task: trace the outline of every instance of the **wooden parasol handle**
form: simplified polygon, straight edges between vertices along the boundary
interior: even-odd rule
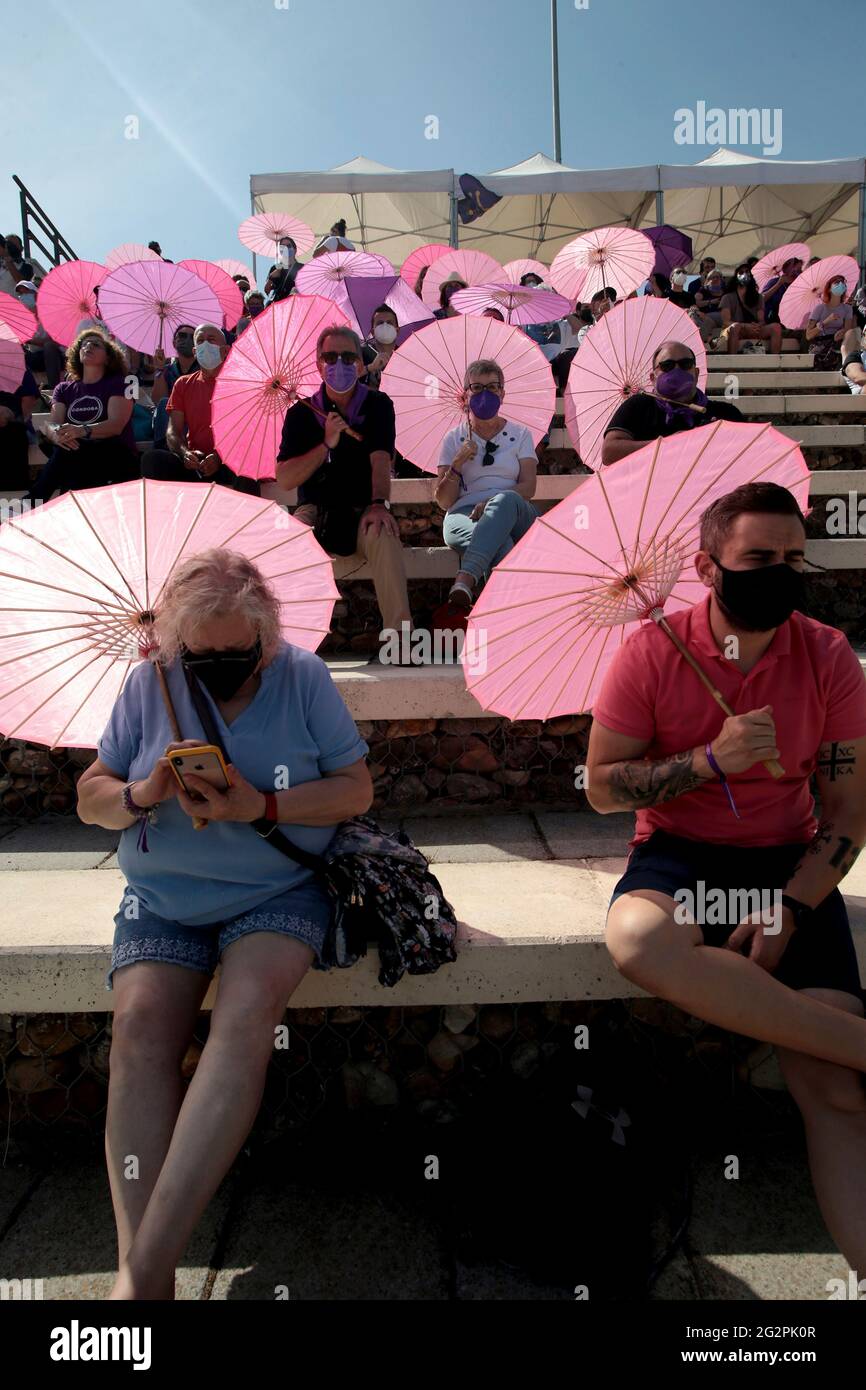
[[[663,615],[652,614],[656,623],[667,635],[696,674],[717,703],[727,716],[732,717],[734,713],[722,694],[714,685],[697,661],[674,632]],[[762,760],[764,765],[774,779],[779,779],[785,775],[785,769],[777,759]]]
[[[175,741],[182,742],[183,738],[175,711],[162,664],[158,660],[155,665],[162,693]],[[209,824],[208,820],[198,817],[192,817],[194,830],[201,830]]]

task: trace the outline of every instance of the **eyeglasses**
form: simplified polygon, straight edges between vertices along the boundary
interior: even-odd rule
[[[678,367],[686,370],[694,368],[696,364],[694,357],[683,357],[681,358],[667,358],[661,361],[656,364],[657,369],[666,372]]]
[[[498,395],[502,390],[502,383],[498,380],[494,382],[470,382],[468,388],[471,393],[475,394],[485,390],[491,390]]]
[[[354,351],[347,350],[342,352],[330,351],[325,351],[320,354],[320,360],[327,365],[335,365],[338,360],[347,365],[351,365],[357,362],[358,358],[358,354]]]

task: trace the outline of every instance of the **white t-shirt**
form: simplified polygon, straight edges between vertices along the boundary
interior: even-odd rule
[[[489,441],[485,441],[474,430],[472,436],[477,445],[475,457],[463,465],[460,493],[448,511],[470,504],[474,505],[499,492],[515,490],[519,476],[521,459],[533,460],[536,456],[531,434],[525,426],[506,421],[501,430]],[[448,432],[443,439],[439,460],[439,468],[449,467],[466,439],[466,425],[461,425]],[[486,465],[482,463],[488,443],[495,445],[492,462]]]

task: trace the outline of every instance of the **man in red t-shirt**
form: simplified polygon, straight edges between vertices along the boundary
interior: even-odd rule
[[[169,420],[165,448],[148,450],[142,458],[142,477],[183,482],[210,481],[258,496],[261,488],[256,480],[238,476],[223,461],[215,449],[211,420],[212,399],[218,375],[228,350],[224,333],[213,324],[201,324],[195,330],[193,341],[198,370],[179,377],[172,388],[166,407]]]
[[[695,568],[709,594],[693,607],[670,612],[667,620],[735,712],[727,718],[670,640],[652,621],[637,629],[617,652],[594,707],[587,766],[587,798],[600,813],[635,809],[638,815],[629,863],[612,896],[606,931],[608,948],[622,975],[706,1021],[776,1045],[783,1074],[805,1120],[813,1179],[826,1224],[853,1268],[866,1271],[866,1025],[863,994],[845,906],[838,887],[866,840],[866,679],[843,633],[802,615],[805,524],[793,493],[772,483],[752,483],[717,500],[704,514]],[[817,825],[809,782],[816,773],[822,821]]]

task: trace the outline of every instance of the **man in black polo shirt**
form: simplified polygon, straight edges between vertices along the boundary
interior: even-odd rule
[[[300,490],[297,518],[313,526],[319,543],[332,555],[352,555],[370,564],[383,627],[402,635],[402,623],[411,621],[399,526],[390,511],[391,470],[396,436],[393,402],[384,392],[369,390],[357,380],[363,369],[362,342],[352,330],[335,325],[322,331],[317,344],[317,363],[324,384],[309,401],[299,401],[286,413],[276,471],[277,483],[281,488]]]
[[[635,393],[619,406],[606,427],[602,450],[602,464],[611,464],[644,446],[647,442],[717,420],[743,421],[743,415],[730,402],[710,400],[697,386],[698,368],[693,351],[681,342],[669,341],[660,345],[653,356],[651,393]]]

